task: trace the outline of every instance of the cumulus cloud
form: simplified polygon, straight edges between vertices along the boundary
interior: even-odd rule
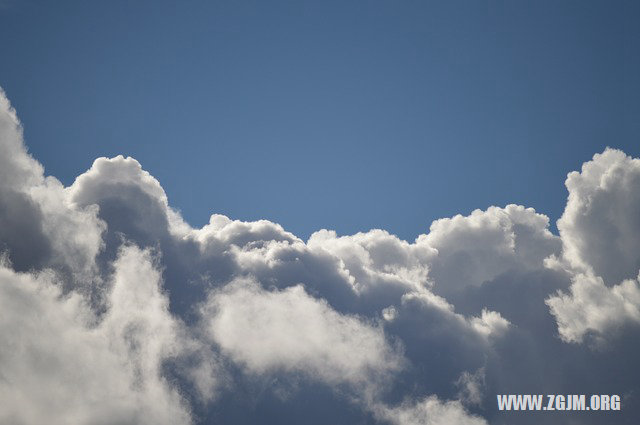
[[[628,322],[640,322],[640,287],[637,280],[626,280],[619,284],[608,288],[601,277],[590,275],[580,274],[575,276],[569,294],[560,293],[547,299],[547,303],[558,320],[558,330],[562,338],[569,342],[582,342],[584,336],[593,331],[596,336],[600,336],[613,329],[618,328]]]
[[[637,335],[640,314],[638,218],[640,162],[610,148],[567,177],[568,205],[558,224],[559,236],[549,231],[549,219],[531,208],[509,205],[438,220],[414,241],[405,241],[381,229],[344,236],[327,229],[316,231],[306,242],[271,221],[242,222],[215,213],[203,228],[192,228],[171,205],[160,183],[132,157],[98,158],[69,188],[46,173],[25,147],[20,123],[4,94],[0,93],[0,337],[0,422],[21,424],[270,423],[482,424],[527,423],[532,417],[504,414],[496,410],[495,393],[637,392]],[[640,412],[627,403],[620,422]],[[567,413],[557,423],[571,423],[576,417]],[[587,336],[606,343],[594,348]]]
[[[28,154],[23,142],[21,126],[14,111],[4,93],[0,91],[0,146],[2,150],[0,157],[0,219],[0,250],[6,251],[11,262],[16,270],[25,271],[31,268],[53,267],[57,271],[65,273],[67,278],[76,282],[89,279],[94,259],[102,245],[101,235],[104,229],[103,223],[97,218],[97,207],[76,208],[68,191],[56,178],[44,176],[42,166]]]
[[[468,286],[478,286],[510,270],[533,270],[541,268],[546,257],[560,252],[560,239],[548,230],[549,220],[546,216],[536,213],[534,209],[516,205],[509,205],[504,208],[491,207],[485,211],[476,210],[466,217],[460,215],[437,220],[431,225],[429,233],[418,236],[417,243],[434,249],[437,253],[432,262],[430,275],[436,283],[435,290],[447,294]]]
[[[552,267],[566,268],[573,276],[569,292],[559,292],[549,297],[546,301],[557,320],[560,337],[569,342],[582,342],[585,336],[591,334],[597,339],[627,324],[640,324],[640,292],[636,278],[640,269],[640,218],[640,160],[631,158],[618,150],[608,149],[583,165],[581,172],[570,172],[566,182],[569,195],[566,209],[558,222],[558,227],[564,247],[561,260],[553,258],[548,261]]]
[[[64,295],[52,274],[45,272],[35,275],[16,273],[5,265],[0,270],[0,332],[3,342],[0,352],[0,392],[3,402],[0,408],[0,422],[22,424],[108,424],[190,424],[190,414],[182,397],[163,377],[161,371],[163,361],[179,354],[179,325],[167,312],[166,299],[159,289],[160,274],[151,264],[148,254],[134,248],[126,248],[114,264],[113,288],[109,296],[111,307],[103,317],[97,317],[79,293]]]
[[[364,322],[356,317],[342,315],[336,312],[324,301],[313,298],[304,289],[302,285],[293,286],[280,291],[267,291],[252,281],[236,281],[219,290],[212,292],[203,309],[205,325],[212,341],[221,347],[222,351],[254,373],[264,373],[274,369],[302,373],[318,378],[330,384],[348,383],[356,385],[384,377],[402,366],[402,355],[387,343],[381,327]]]
[[[637,236],[640,231],[640,190],[640,160],[629,157],[619,150],[607,149],[601,154],[596,154],[593,159],[582,166],[581,172],[576,171],[569,174],[566,183],[569,194],[566,208],[563,215],[558,221],[558,229],[562,238],[564,258],[574,267],[592,271],[596,276],[601,276],[607,285],[614,285],[625,279],[635,278],[640,267],[640,240]]]

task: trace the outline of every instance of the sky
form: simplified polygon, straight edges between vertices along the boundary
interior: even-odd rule
[[[14,0],[5,2],[0,14],[1,85],[20,114],[29,148],[50,173],[68,185],[99,156],[131,155],[160,180],[171,201],[192,225],[202,226],[214,212],[245,220],[269,219],[304,238],[320,228],[336,229],[342,235],[381,227],[411,242],[438,218],[513,202],[533,207],[557,221],[568,195],[563,183],[567,174],[608,146],[639,156],[640,62],[639,5],[630,1],[443,2],[245,1],[111,1],[107,2]]]
[[[621,2],[335,2],[47,2],[0,0],[0,289],[0,424],[39,425],[284,425],[563,425],[636,424],[640,413],[640,161],[637,115],[640,97],[638,5]],[[510,395],[541,395],[539,409],[506,412],[498,401]],[[565,411],[557,395],[584,396],[586,410]]]

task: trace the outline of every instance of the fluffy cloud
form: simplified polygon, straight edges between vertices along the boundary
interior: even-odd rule
[[[619,150],[607,149],[601,154],[596,154],[593,159],[582,166],[582,171],[569,173],[566,183],[569,194],[567,205],[563,215],[558,221],[558,227],[564,247],[563,256],[572,266],[591,271],[596,275],[602,277],[607,285],[617,284],[625,279],[635,278],[640,267],[640,238],[636,235],[640,234],[640,190],[640,160],[631,158]]]
[[[267,291],[252,281],[236,281],[217,291],[213,291],[203,309],[207,330],[213,342],[219,345],[222,351],[254,373],[263,373],[273,370],[280,370],[303,373],[320,379],[330,384],[348,383],[355,385],[383,378],[401,368],[403,359],[400,353],[388,344],[381,328],[362,321],[355,317],[342,315],[336,312],[324,301],[312,298],[300,284],[280,291]]]
[[[101,235],[105,226],[97,217],[97,207],[76,208],[68,191],[57,179],[50,177],[44,178],[43,167],[27,153],[22,140],[22,128],[4,93],[0,92],[0,194],[0,250],[7,251],[8,256],[16,270],[25,271],[31,268],[51,267],[60,272],[65,273],[67,279],[75,283],[90,280],[94,259],[102,245]]]
[[[549,219],[531,208],[526,208],[516,205],[509,205],[504,208],[492,207],[485,211],[476,210],[466,217],[460,215],[435,221],[431,226],[429,233],[418,236],[417,243],[435,249],[437,254],[431,263],[431,276],[436,283],[436,290],[445,294],[462,289],[467,286],[478,286],[510,270],[534,270],[542,267],[544,259],[560,251],[560,239],[549,232]]]
[[[604,153],[594,155],[593,160],[584,164],[581,172],[571,172],[566,180],[569,196],[566,209],[558,224],[564,247],[561,260],[551,259],[549,263],[552,267],[566,268],[573,276],[569,293],[561,292],[553,295],[546,301],[557,320],[559,333],[563,339],[569,342],[582,342],[586,335],[593,335],[596,340],[628,324],[640,324],[640,291],[636,277],[640,268],[640,218],[640,160],[629,157],[619,150],[607,149]]]
[[[640,322],[640,287],[637,280],[626,280],[619,284],[612,287],[606,287],[601,277],[590,275],[580,274],[574,277],[569,294],[561,293],[551,297],[546,301],[558,321],[558,331],[563,339],[570,342],[581,342],[586,334],[593,332],[598,337],[629,322]]]
[[[530,415],[505,415],[495,409],[495,393],[541,393],[618,392],[627,395],[620,422],[640,413],[632,403],[639,376],[635,369],[637,326],[640,319],[638,221],[640,161],[609,149],[568,177],[569,200],[555,236],[549,229],[549,219],[530,208],[514,205],[438,220],[412,243],[380,229],[341,237],[331,230],[318,230],[306,242],[270,221],[243,222],[216,214],[200,229],[190,227],[170,205],[161,184],[132,157],[99,158],[68,187],[48,176],[24,146],[20,124],[6,97],[0,93],[0,337],[0,396],[0,422],[21,424],[272,423],[482,424],[529,423]],[[591,337],[608,345],[579,344]],[[571,423],[576,417],[566,414],[557,423]]]
[[[6,266],[0,267],[0,332],[3,342],[0,352],[0,392],[3,402],[0,408],[0,422],[20,424],[181,424],[190,423],[190,413],[180,394],[166,381],[161,372],[163,361],[179,354],[181,350],[178,324],[168,313],[166,300],[159,287],[160,275],[151,262],[148,254],[135,248],[126,248],[116,261],[109,301],[111,308],[101,317],[96,316],[82,296],[76,293],[64,295],[51,274],[44,272],[34,276],[15,272]]]
[[[4,91],[0,91],[0,138],[2,145],[3,154],[0,158],[0,186],[22,191],[26,190],[35,185],[41,183],[43,176],[43,167],[29,155],[26,152],[22,139],[22,128],[15,111],[11,106],[9,101],[5,95]]]

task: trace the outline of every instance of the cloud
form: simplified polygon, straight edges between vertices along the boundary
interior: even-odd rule
[[[560,253],[561,240],[548,230],[549,220],[546,216],[536,213],[534,209],[516,205],[508,205],[504,208],[491,207],[484,211],[476,210],[466,217],[459,215],[434,221],[428,233],[418,237],[417,244],[429,246],[437,252],[430,265],[430,275],[436,284],[434,289],[440,293],[449,294],[468,286],[478,286],[510,270],[533,270],[541,268],[545,259],[551,255]]]
[[[604,338],[610,331],[615,331],[628,324],[640,324],[640,291],[636,277],[640,268],[640,218],[640,160],[631,158],[619,150],[607,149],[603,153],[594,155],[593,159],[583,165],[582,171],[569,173],[566,183],[569,193],[567,206],[558,224],[564,247],[561,259],[550,259],[550,266],[568,269],[573,276],[569,293],[559,292],[549,297],[546,302],[557,320],[560,336],[567,342],[581,342],[588,333],[596,339]]]
[[[382,328],[365,322],[356,317],[336,313],[325,301],[312,298],[301,285],[289,287],[281,291],[266,291],[255,282],[242,280],[233,282],[220,290],[212,291],[203,309],[203,315],[209,336],[214,343],[220,346],[221,350],[235,361],[240,363],[252,373],[262,374],[271,371],[283,371],[305,374],[331,384],[346,383],[356,385],[383,378],[402,367],[403,355],[387,343]]]
[[[166,300],[159,288],[160,273],[153,266],[148,254],[132,247],[123,250],[114,266],[113,287],[109,297],[111,308],[102,318],[96,316],[80,294],[64,295],[51,274],[46,272],[36,275],[16,273],[5,265],[0,270],[0,308],[3,312],[0,327],[3,343],[0,349],[0,391],[3,402],[0,408],[0,423],[38,424],[46,423],[59,424],[163,424],[190,423],[190,413],[180,394],[166,381],[161,372],[162,361],[180,353],[179,324],[167,313]]]
[[[16,270],[26,271],[32,268],[50,267],[62,273],[74,284],[91,279],[92,269],[95,257],[103,245],[101,236],[104,229],[104,223],[97,218],[97,209],[95,205],[78,208],[73,201],[69,191],[56,178],[43,176],[43,167],[28,154],[23,142],[21,126],[4,93],[0,91],[0,165],[0,219],[2,223],[0,227],[0,250],[7,251],[9,258]]]
[[[383,408],[377,413],[382,417],[391,423],[397,425],[446,425],[450,424],[465,425],[487,425],[486,421],[480,417],[471,415],[467,412],[459,401],[453,401],[443,402],[433,395],[417,403],[405,403],[400,406],[392,408]]]
[[[640,232],[640,190],[640,160],[629,157],[621,151],[607,148],[602,154],[596,154],[591,161],[583,164],[581,172],[573,172],[569,174],[566,183],[569,194],[566,208],[562,216],[558,221],[558,227],[563,243],[563,257],[574,267],[592,271],[596,276],[601,276],[607,285],[617,284],[625,279],[635,278],[640,267],[640,240],[637,236]]]
[[[550,308],[552,313],[558,319],[558,331],[564,340],[570,342],[582,342],[584,337],[587,333],[592,332],[598,336],[603,335],[610,330],[618,328],[628,322],[640,322],[640,287],[637,280],[626,280],[619,284],[612,287],[606,287],[601,277],[590,275],[580,274],[574,277],[569,294],[561,293],[551,297],[546,301]]]
[[[277,224],[266,220],[242,222],[215,213],[203,228],[192,228],[172,206],[159,182],[131,157],[99,158],[68,187],[44,173],[43,167],[27,153],[17,115],[2,92],[0,96],[0,329],[0,397],[0,422],[23,424],[270,423],[482,424],[531,423],[531,415],[505,415],[495,408],[495,393],[622,393],[625,409],[610,420],[622,422],[640,413],[633,402],[640,376],[635,365],[638,349],[640,245],[638,224],[640,162],[610,148],[567,177],[568,201],[555,236],[549,229],[549,219],[531,208],[509,205],[437,220],[411,243],[380,229],[344,236],[323,228],[304,241]],[[575,414],[553,417],[560,423],[575,423]],[[598,417],[580,417],[581,423],[597,423]]]
[[[16,112],[11,105],[4,92],[0,90],[0,139],[2,144],[3,154],[0,158],[0,185],[18,190],[26,190],[31,187],[40,183],[43,178],[43,167],[27,153],[23,143],[23,133],[21,125],[17,117]]]
[[[485,377],[486,373],[484,368],[481,368],[473,373],[467,371],[463,372],[456,382],[459,389],[458,396],[462,402],[471,405],[480,405],[482,402],[482,397],[485,385]]]

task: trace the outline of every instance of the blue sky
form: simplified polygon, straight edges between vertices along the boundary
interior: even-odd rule
[[[620,148],[632,156],[639,156],[640,114],[640,29],[637,25],[640,9],[636,2],[537,1],[360,2],[158,1],[49,1],[8,1],[0,11],[0,83],[20,115],[29,149],[50,174],[69,184],[99,156],[131,155],[160,180],[172,203],[192,225],[202,226],[213,212],[239,219],[271,219],[302,238],[321,228],[336,229],[340,235],[382,227],[410,241],[427,230],[431,220],[490,206],[516,203],[531,206],[557,220],[568,196],[563,184],[566,174],[608,146]]]

